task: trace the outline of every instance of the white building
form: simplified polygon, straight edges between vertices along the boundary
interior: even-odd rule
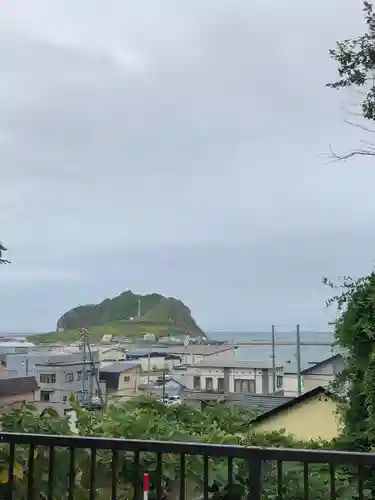
[[[225,393],[251,393],[268,394],[272,392],[273,374],[272,366],[269,362],[253,361],[243,361],[235,360],[229,357],[225,358],[208,358],[187,368],[183,378],[183,382],[187,389],[192,390]],[[283,366],[276,366],[276,391],[283,391]]]
[[[283,392],[284,396],[290,397],[294,397],[298,396],[298,377],[295,371],[288,371],[287,372],[288,368],[284,368],[283,385]],[[303,380],[301,375],[301,381],[302,393],[303,391]]]
[[[72,393],[76,395],[79,400],[87,400],[88,395],[92,395],[96,397],[101,395],[105,403],[106,393],[105,383],[99,382],[100,391],[98,391],[97,381],[99,381],[99,374],[100,366],[98,352],[92,351],[93,362],[87,359],[84,361],[82,352],[73,354],[52,356],[48,359],[42,360],[34,364],[34,374],[39,387],[35,398],[37,406],[41,409],[52,407],[62,415],[71,409],[69,398]]]
[[[164,370],[171,371],[177,366],[194,364],[208,358],[213,359],[220,359],[230,356],[234,357],[236,347],[225,345],[220,346],[202,345],[190,345],[180,346],[151,346],[148,348],[129,350],[126,353],[126,359],[130,361],[137,361],[141,363],[142,367],[142,371],[147,371]]]
[[[58,347],[52,347],[40,346],[40,348],[32,348],[28,350],[28,352],[17,354],[10,353],[6,354],[6,359],[5,361],[7,368],[13,372],[17,372],[19,376],[33,376],[35,373],[35,365],[46,361],[47,360],[53,361],[75,359],[75,360],[84,358],[83,357],[82,349],[75,348],[74,350],[70,349],[65,349]],[[73,358],[69,358],[69,356],[73,356]]]
[[[35,347],[35,344],[34,344],[30,342],[21,340],[19,341],[16,340],[14,341],[3,339],[2,341],[0,338],[0,353],[24,353],[28,352],[29,349]]]
[[[234,360],[237,347],[232,345],[189,345],[183,346],[170,346],[161,348],[160,350],[168,354],[179,356],[183,365],[192,365],[207,359],[214,360],[226,359],[230,358]]]

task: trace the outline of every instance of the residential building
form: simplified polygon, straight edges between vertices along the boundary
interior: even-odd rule
[[[155,348],[151,348],[139,349],[134,349],[127,351],[125,356],[125,360],[128,361],[136,362],[141,364],[142,370],[146,372],[151,371],[168,370],[168,364],[166,358],[168,354],[164,352],[164,349],[162,350]],[[176,362],[180,363],[180,358]]]
[[[284,430],[288,434],[292,435],[296,438],[305,441],[322,439],[325,440],[331,440],[339,436],[340,432],[340,422],[338,417],[339,401],[337,397],[332,394],[323,387],[316,387],[316,388],[263,413],[254,420],[251,424],[255,431],[262,433]]]
[[[140,381],[141,364],[136,362],[123,362],[119,362],[110,364],[102,363],[100,371],[100,381],[105,382],[108,394],[113,392],[122,393],[133,393],[137,392]]]
[[[92,357],[93,361],[87,359],[84,361],[82,352],[68,355],[53,356],[43,362],[36,363],[34,366],[35,375],[39,388],[36,398],[37,406],[41,409],[48,407],[54,407],[59,414],[63,414],[72,408],[68,398],[73,392],[81,402],[86,401],[89,396],[106,398],[106,390],[105,383],[99,382],[99,391],[95,380],[100,380],[100,367],[98,351],[92,351]]]
[[[10,409],[19,407],[26,402],[34,402],[35,397],[38,387],[35,377],[12,377],[8,378],[0,378],[0,413],[4,413]]]
[[[220,345],[188,345],[184,346],[180,345],[174,346],[154,346],[144,349],[129,350],[126,354],[126,360],[137,360],[141,361],[143,371],[154,370],[163,370],[161,369],[171,370],[180,365],[189,365],[197,363],[209,357],[211,359],[218,359],[232,355],[234,357],[236,346]]]
[[[40,349],[33,349],[26,353],[5,353],[7,369],[18,374],[16,376],[33,376],[35,373],[35,364],[43,363],[47,360],[52,362],[62,360],[66,361],[83,359],[83,353],[82,348],[69,346],[63,348],[58,346],[52,347],[41,346]],[[92,352],[96,352],[96,350],[92,348]]]
[[[148,395],[152,395],[160,397],[169,397],[182,396],[183,392],[185,389],[178,381],[170,377],[162,378],[164,377],[160,377],[148,384],[142,384],[138,387],[142,392]]]
[[[301,374],[303,378],[303,384],[304,392],[307,392],[319,386],[328,387],[334,380],[337,375],[343,370],[345,363],[345,358],[341,354],[337,354],[314,364],[303,370],[302,370]]]
[[[35,344],[32,343],[27,341],[21,340],[15,340],[11,339],[9,340],[2,338],[4,339],[0,339],[0,353],[27,353],[29,349],[35,347]]]
[[[281,394],[264,394],[245,392],[246,393],[232,392],[222,393],[193,390],[184,389],[181,394],[181,398],[184,402],[202,410],[207,403],[220,401],[233,405],[254,411],[254,414],[261,414],[285,403],[293,399],[292,397]]]
[[[9,370],[6,363],[7,357],[8,355],[4,353],[0,353],[0,378],[11,378],[18,377],[18,375],[17,371],[13,370]]]
[[[242,361],[231,358],[212,358],[210,357],[187,368],[184,378],[184,384],[188,389],[200,391],[224,393],[253,393],[268,394],[272,391],[273,371],[272,365],[268,362],[252,361]],[[276,385],[277,391],[283,391],[283,366],[276,366]]]

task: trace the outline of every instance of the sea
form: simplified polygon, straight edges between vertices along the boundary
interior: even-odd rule
[[[270,340],[270,345],[254,345],[238,346],[234,357],[239,360],[264,361],[271,361],[272,357],[271,332],[257,332],[253,331],[245,332],[221,331],[207,332],[209,338],[230,343],[241,343],[241,341],[256,340]],[[291,373],[297,368],[297,338],[296,331],[276,331],[275,336],[276,343],[275,350],[276,363],[289,366]],[[328,345],[300,345],[300,354],[301,368],[304,369],[337,353],[337,349]],[[301,343],[305,342],[314,343],[325,342],[334,343],[333,332],[322,332],[306,331],[300,330],[300,337]],[[277,341],[286,341],[293,342],[293,345],[277,345]]]

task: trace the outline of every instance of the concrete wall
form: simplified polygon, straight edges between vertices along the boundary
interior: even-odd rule
[[[296,397],[298,394],[298,378],[296,374],[284,374],[283,381],[283,387],[284,395],[287,396]]]
[[[335,377],[334,375],[324,374],[310,374],[312,375],[307,375],[303,376],[303,388],[304,392],[307,392],[317,387],[321,386],[326,388],[334,381]]]
[[[268,418],[257,423],[252,424],[256,432],[268,432],[279,431],[284,429],[286,433],[292,435],[301,440],[307,441],[313,439],[318,439],[331,440],[339,436],[340,430],[340,422],[338,416],[338,403],[325,395],[320,395],[315,397],[272,415]]]
[[[34,392],[24,394],[1,397],[0,400],[0,412],[3,413],[8,410],[14,408],[20,407],[23,403],[28,402],[34,402]]]
[[[140,382],[140,373],[141,367],[134,367],[123,372],[119,374],[118,391],[129,392],[127,391],[136,392]]]

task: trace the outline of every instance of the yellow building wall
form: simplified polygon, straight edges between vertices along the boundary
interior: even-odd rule
[[[285,429],[286,433],[294,436],[298,439],[306,441],[319,439],[330,440],[337,437],[340,432],[340,427],[337,412],[339,404],[331,398],[322,394],[308,400],[295,405],[288,409],[281,411],[258,423],[254,422],[254,431],[263,433],[275,431],[279,431]]]
[[[118,391],[131,391],[135,392],[137,390],[139,383],[140,372],[140,368],[134,367],[119,374]]]

